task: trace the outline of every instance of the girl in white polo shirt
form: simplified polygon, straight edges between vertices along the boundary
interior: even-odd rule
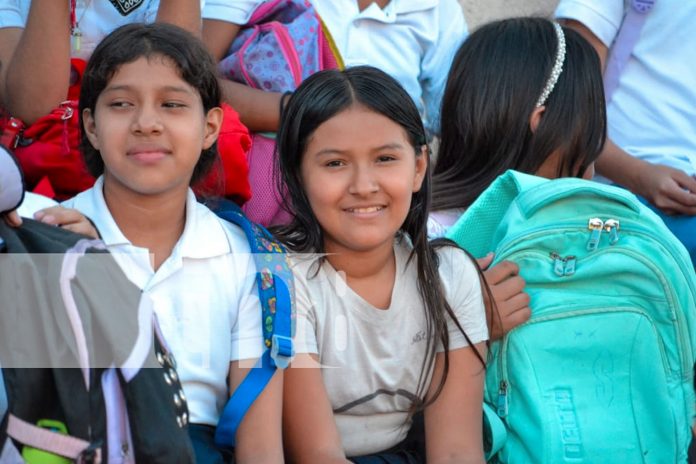
[[[254,279],[254,264],[242,230],[217,218],[209,209],[197,202],[189,186],[207,172],[216,159],[216,141],[222,120],[221,97],[213,62],[202,44],[186,32],[170,24],[126,25],[111,33],[95,50],[84,75],[80,104],[83,131],[81,143],[88,168],[98,179],[94,186],[66,203],[93,219],[110,251],[129,277],[152,301],[162,332],[178,362],[178,373],[188,400],[190,429],[198,462],[227,462],[231,459],[213,445],[215,427],[230,393],[246,374],[238,365],[241,360],[258,358],[263,350],[260,310]],[[236,462],[282,462],[280,427],[280,403],[282,379],[277,373],[246,415],[237,432]]]
[[[425,131],[416,106],[396,80],[374,67],[355,67],[342,71],[324,71],[307,78],[290,99],[278,134],[279,170],[288,189],[287,206],[296,212],[292,223],[276,232],[294,252],[311,254],[295,256],[298,354],[293,367],[320,362],[322,368],[292,368],[285,372],[284,405],[284,438],[290,461],[303,463],[374,462],[399,463],[430,462],[483,462],[482,414],[485,344],[488,336],[478,269],[462,250],[454,246],[434,246],[428,242],[426,226],[430,199],[430,181]],[[425,436],[410,425],[417,411],[424,411]],[[425,451],[417,444],[425,439]]]

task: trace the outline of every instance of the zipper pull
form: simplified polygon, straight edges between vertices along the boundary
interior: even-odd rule
[[[499,394],[498,398],[497,411],[498,416],[502,418],[506,417],[508,412],[507,387],[507,383],[504,379],[500,383]]]
[[[550,253],[551,260],[552,258],[553,260],[553,269],[555,274],[560,277],[564,275],[564,265],[563,261],[561,257],[556,251]]]
[[[564,259],[565,266],[563,275],[566,276],[571,276],[575,273],[576,257],[574,256],[569,256]]]
[[[597,249],[603,228],[604,224],[600,218],[591,218],[588,222],[588,228],[591,232],[590,238],[587,244],[587,251],[594,251]]]
[[[604,228],[609,234],[609,242],[611,246],[618,242],[619,236],[620,224],[618,220],[613,219],[609,219],[604,223]]]

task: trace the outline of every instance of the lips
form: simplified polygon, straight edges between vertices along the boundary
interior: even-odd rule
[[[132,148],[128,150],[127,155],[129,158],[139,162],[147,164],[154,163],[162,159],[171,154],[171,151],[165,147],[157,145],[145,145]]]

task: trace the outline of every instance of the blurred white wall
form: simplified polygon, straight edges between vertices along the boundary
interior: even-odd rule
[[[463,7],[465,15],[470,31],[482,24],[493,20],[516,16],[536,15],[549,16],[554,10],[559,0],[459,0]]]

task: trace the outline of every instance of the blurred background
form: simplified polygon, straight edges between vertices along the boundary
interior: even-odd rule
[[[537,16],[547,16],[551,15],[557,5],[559,0],[459,0],[463,7],[466,20],[470,31],[474,30],[480,25],[489,21],[508,17],[532,15]]]

